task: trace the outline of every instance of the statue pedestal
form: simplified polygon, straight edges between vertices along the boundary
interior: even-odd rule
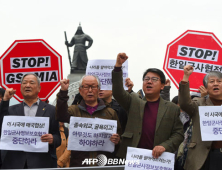
[[[85,75],[85,71],[77,70],[80,72],[76,72],[68,75],[67,77],[70,81],[69,84],[70,84],[68,89],[68,93],[69,99],[67,103],[69,107],[70,106],[74,100],[76,94],[79,93],[79,82],[81,78]],[[54,105],[55,107],[56,103],[56,99],[55,99],[52,105]]]
[[[84,71],[78,70],[76,70],[75,73],[70,74],[66,77],[70,80],[70,84],[75,82],[80,81],[80,80],[85,74],[85,69]]]
[[[79,93],[79,82],[84,75],[85,75],[85,71],[77,70],[75,71],[77,72],[68,75],[68,77],[66,77],[70,80],[69,84],[70,83],[68,91],[69,100],[68,101],[68,106],[70,106],[74,100],[76,94]]]
[[[70,72],[71,74],[80,73],[84,73],[85,75],[86,70],[79,70],[72,68],[71,67]]]

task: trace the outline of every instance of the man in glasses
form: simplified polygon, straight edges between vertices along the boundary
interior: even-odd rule
[[[58,120],[62,122],[67,122],[68,124],[70,120],[70,116],[82,117],[93,118],[97,117],[98,118],[108,119],[113,120],[117,120],[117,134],[113,134],[110,139],[116,146],[118,144],[120,140],[121,128],[116,112],[107,105],[105,104],[103,100],[98,98],[100,87],[100,82],[98,78],[95,76],[87,75],[82,77],[80,81],[79,91],[83,99],[78,105],[72,105],[68,107],[67,104],[68,98],[69,100],[68,94],[69,80],[64,79],[60,82],[61,86],[61,89],[57,96],[56,115]],[[93,151],[88,152],[86,151],[71,151],[70,167],[73,167],[82,166],[82,162],[83,162],[85,158],[96,158],[98,154],[103,154],[107,156],[107,158],[110,158],[114,156],[113,153],[105,152],[97,151],[99,152]]]
[[[172,103],[164,100],[160,96],[160,91],[163,90],[165,83],[165,77],[164,73],[160,70],[155,68],[147,69],[143,76],[143,90],[145,94],[145,98],[141,99],[134,93],[129,94],[125,91],[123,87],[122,74],[122,65],[128,58],[125,53],[119,53],[117,57],[115,68],[112,72],[113,94],[114,97],[121,106],[127,111],[128,115],[128,121],[126,126],[125,131],[122,136],[122,141],[119,149],[117,155],[121,157],[126,157],[127,146],[136,147],[140,148],[153,150],[152,154],[154,158],[158,158],[164,151],[174,153],[178,148],[180,144],[183,140],[183,128],[182,124],[179,119],[180,110],[179,107]]]

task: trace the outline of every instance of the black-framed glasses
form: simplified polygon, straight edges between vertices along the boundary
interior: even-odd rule
[[[161,79],[157,77],[145,77],[143,81],[146,82],[148,82],[150,79],[152,82],[156,82]]]
[[[85,90],[89,90],[91,88],[93,90],[94,90],[98,89],[98,85],[94,85],[90,86],[86,85],[82,85],[81,88],[83,88]]]

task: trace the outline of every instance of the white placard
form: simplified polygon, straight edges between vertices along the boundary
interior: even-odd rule
[[[2,127],[2,131],[0,145],[0,149],[5,150],[13,150],[31,152],[48,152],[48,142],[41,142],[41,139],[40,139],[43,134],[48,134],[49,126],[49,117],[39,117],[17,116],[4,116],[3,121]]]
[[[142,149],[138,148],[128,147],[127,150],[126,161],[125,166],[125,170],[143,169],[147,169],[168,170],[174,170],[174,164],[175,154],[167,152],[162,153],[162,154],[159,158],[155,159],[153,158],[152,154],[152,150]]]
[[[96,118],[90,118],[74,117],[70,117],[69,133],[68,146],[67,150],[86,151],[102,151],[113,152],[115,147],[113,142],[110,141],[110,137],[117,132],[117,121],[115,120],[111,120]]]
[[[89,60],[87,64],[86,75],[96,75],[99,79],[101,83],[101,90],[112,90],[112,70],[113,70],[116,63],[116,60],[101,60],[97,59],[99,60]],[[122,67],[123,75],[123,82],[124,88],[125,90],[129,89],[125,86],[125,80],[128,76],[128,60],[126,60]]]
[[[222,107],[220,106],[199,106],[199,107],[200,125],[202,141],[221,141],[222,139]]]

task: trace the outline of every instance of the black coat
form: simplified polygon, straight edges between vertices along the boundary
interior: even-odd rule
[[[111,101],[110,106],[113,110],[115,110],[119,119],[119,121],[121,125],[122,133],[124,133],[127,121],[127,114],[125,110],[118,104],[116,100],[112,99],[112,103]]]
[[[55,107],[44,102],[40,101],[39,105],[37,110],[36,117],[49,117],[50,122],[49,125],[49,134],[53,134],[53,144],[49,145],[49,151],[46,153],[33,152],[15,151],[7,151],[7,153],[3,162],[2,168],[5,169],[23,169],[27,164],[27,168],[51,168],[52,166],[52,159],[51,154],[55,151],[56,147],[60,146],[61,142],[61,139],[59,129],[59,125],[58,121],[55,120]],[[0,113],[0,121],[6,115],[20,116],[24,116],[24,108],[23,103],[22,103],[15,105],[9,107],[9,101],[3,101],[1,102]]]

